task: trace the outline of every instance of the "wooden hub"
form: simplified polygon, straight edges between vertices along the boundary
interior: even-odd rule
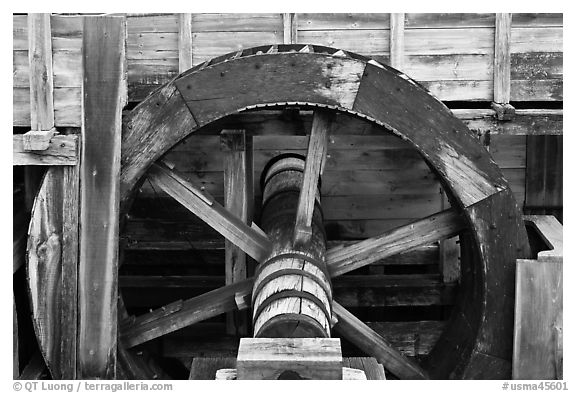
[[[282,156],[273,160],[268,169],[263,174],[263,203],[261,226],[272,243],[272,251],[269,257],[257,268],[252,296],[254,332],[254,337],[330,337],[330,330],[332,295],[331,285],[325,260],[326,241],[319,202],[319,191],[315,186],[313,199],[316,199],[310,229],[310,237],[305,242],[295,245],[295,227],[298,210],[298,200],[303,187],[305,166],[305,157]]]

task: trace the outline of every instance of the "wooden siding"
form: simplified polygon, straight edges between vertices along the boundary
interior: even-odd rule
[[[421,83],[440,99],[447,101],[491,101],[493,93],[493,69],[495,14],[419,14],[407,13],[405,17],[403,71]],[[511,38],[511,101],[561,101],[563,97],[563,14],[513,14]],[[179,19],[177,14],[129,15],[127,17],[127,64],[129,95],[129,101],[140,101],[151,91],[178,74],[178,58]],[[359,53],[388,64],[390,47],[390,14],[295,14],[293,19],[296,43],[309,43],[331,46]],[[273,43],[283,43],[283,14],[192,14],[192,64],[198,64],[216,56],[254,46]],[[52,32],[55,120],[58,127],[78,127],[81,121],[80,114],[82,16],[51,15]],[[13,126],[30,126],[30,119],[27,15],[14,15],[13,21]]]

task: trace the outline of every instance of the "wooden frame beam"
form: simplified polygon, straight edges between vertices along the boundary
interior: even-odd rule
[[[398,70],[402,70],[404,66],[404,37],[405,15],[404,13],[390,13],[390,65]]]
[[[320,111],[316,111],[314,115],[311,132],[309,139],[308,148],[303,177],[298,203],[295,222],[293,243],[295,247],[302,245],[309,241],[312,234],[312,220],[318,187],[318,181],[323,171],[325,164],[328,142],[328,137],[331,126],[331,117],[328,113]]]
[[[181,73],[192,67],[193,63],[193,57],[192,42],[193,38],[192,33],[192,13],[181,13],[179,16],[178,50],[179,60],[179,73]]]
[[[297,44],[297,13],[282,13],[283,25],[283,44]]]
[[[120,145],[122,129],[122,109],[127,101],[125,41],[126,37],[126,17],[104,16],[84,17],[83,42],[83,64],[84,68],[83,87],[83,125],[81,181],[80,254],[78,277],[79,304],[78,379],[100,378],[107,379],[116,377],[117,314],[118,288],[117,282],[118,268],[119,200],[120,186]]]
[[[121,338],[123,344],[127,349],[153,339],[221,314],[227,312],[239,309],[237,298],[246,299],[250,302],[249,297],[252,291],[253,279],[248,279],[206,293],[190,299],[176,302],[136,318],[134,322],[123,330]]]
[[[78,135],[57,135],[50,139],[47,149],[35,151],[30,151],[24,148],[26,134],[22,135],[13,135],[13,166],[28,165],[76,165],[78,162]]]
[[[328,250],[326,257],[328,266],[331,276],[335,277],[375,262],[381,259],[453,236],[465,228],[464,220],[453,210],[446,210],[410,224],[400,227],[376,237],[364,240],[352,245],[339,247]]]
[[[496,13],[495,32],[494,70],[494,95],[492,107],[496,112],[498,120],[511,120],[514,116],[514,108],[510,105],[511,87],[510,76],[511,78],[511,52],[510,48],[511,36],[511,25],[512,13]]]
[[[405,356],[397,350],[386,340],[339,304],[333,301],[333,310],[339,322],[333,327],[336,331],[369,355],[375,357],[379,363],[399,378],[404,379],[428,379],[427,373],[415,362]]]
[[[254,199],[253,184],[253,163],[252,136],[247,136],[244,130],[223,130],[221,136],[221,149],[224,153],[224,200],[225,208],[232,214],[240,218],[245,224],[250,225],[252,219]],[[225,240],[225,281],[227,285],[247,279],[247,267],[246,254],[237,246],[228,240]],[[248,313],[227,313],[227,330],[228,334],[247,335],[249,326]]]
[[[259,231],[245,224],[242,220],[219,204],[209,195],[183,178],[164,164],[155,163],[148,172],[148,178],[193,213],[257,261],[262,261],[271,252],[271,244],[267,237]]]

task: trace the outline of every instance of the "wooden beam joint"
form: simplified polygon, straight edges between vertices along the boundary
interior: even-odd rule
[[[495,111],[494,117],[495,116],[497,120],[502,121],[509,121],[514,120],[515,114],[515,108],[511,104],[507,103],[502,104],[493,102],[491,104],[492,109]]]

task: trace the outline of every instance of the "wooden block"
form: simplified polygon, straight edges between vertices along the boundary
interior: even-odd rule
[[[543,262],[552,261],[563,261],[563,225],[553,216],[525,215],[524,219],[527,224],[534,227],[542,237],[543,240],[549,248],[549,250],[538,252],[538,260]]]
[[[24,148],[25,139],[25,135],[13,135],[13,165],[76,165],[78,160],[78,135],[57,135],[49,140],[48,147],[42,150],[29,151]]]
[[[501,104],[493,102],[491,105],[492,109],[494,109],[496,118],[501,121],[509,121],[514,119],[515,113],[515,108],[511,105],[509,103],[503,104]]]
[[[342,379],[345,380],[367,380],[366,374],[363,370],[346,367],[342,367]]]
[[[238,380],[245,380],[264,379],[268,380],[283,379],[321,379],[342,380],[342,357],[339,339],[315,338],[241,338],[237,361]]]
[[[56,130],[54,129],[47,131],[29,131],[23,135],[23,146],[25,151],[43,151],[48,149],[51,140],[54,135],[57,134]]]
[[[563,301],[563,280],[562,275],[563,269],[562,262],[558,261],[543,262],[539,261],[519,259],[516,265],[516,292],[514,334],[513,368],[512,375],[513,379],[535,379],[539,380],[562,379],[563,349],[562,335],[563,323],[562,319]]]

